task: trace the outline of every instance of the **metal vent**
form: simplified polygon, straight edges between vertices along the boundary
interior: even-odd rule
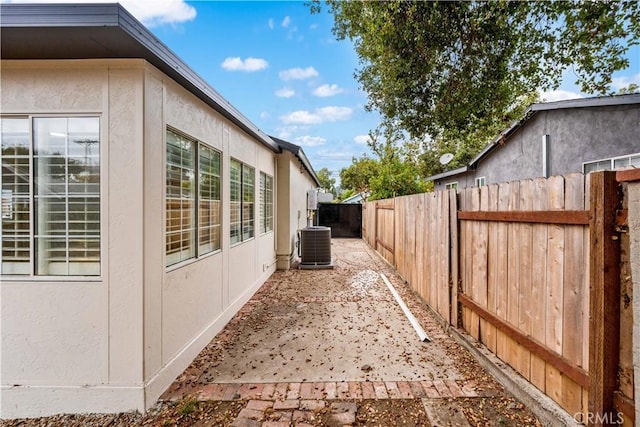
[[[301,265],[331,265],[331,228],[320,226],[312,226],[300,230]]]

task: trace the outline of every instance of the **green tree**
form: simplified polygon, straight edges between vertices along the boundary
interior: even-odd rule
[[[341,186],[346,189],[351,189],[355,193],[368,193],[370,190],[370,182],[373,176],[377,175],[379,167],[379,162],[365,155],[360,158],[353,158],[350,166],[341,170],[340,173]]]
[[[394,132],[389,128],[384,128],[384,132],[380,129],[370,134],[370,141],[369,145],[378,159],[370,158],[366,155],[358,159],[354,158],[351,165],[340,172],[342,186],[360,192],[365,191],[370,193],[368,200],[374,200],[424,192],[433,188],[430,184],[425,183],[419,167],[419,153],[421,149],[421,144],[414,141],[404,141],[402,133]]]
[[[620,95],[625,94],[629,94],[640,93],[640,87],[638,84],[632,83],[627,86],[620,89],[618,91],[616,94]]]
[[[333,178],[331,178],[331,173],[329,169],[324,167],[318,170],[316,174],[320,183],[320,187],[326,191],[336,195],[335,182],[337,181]]]
[[[334,33],[337,39],[352,39],[362,65],[355,76],[369,96],[368,108],[379,110],[385,120],[384,126],[402,129],[413,139],[429,135],[434,141],[445,131],[467,136],[483,128],[488,129],[511,110],[521,97],[540,89],[545,90],[558,87],[566,70],[572,69],[583,92],[600,94],[609,93],[612,73],[630,65],[625,55],[631,45],[638,44],[640,37],[640,2],[636,1],[478,1],[441,2],[437,1],[365,1],[315,0],[310,2],[311,10],[316,13],[325,3],[334,17]]]

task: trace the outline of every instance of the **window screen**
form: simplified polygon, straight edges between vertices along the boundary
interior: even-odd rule
[[[99,117],[34,117],[32,121],[32,131],[29,130],[30,119],[2,118],[2,274],[28,274],[51,276],[66,275],[98,276],[100,272],[100,145]]]
[[[199,228],[199,255],[220,249],[221,245],[221,208],[220,185],[220,153],[200,144],[199,149]]]
[[[242,186],[242,163],[232,159],[230,162],[230,244],[239,243],[242,239],[241,232],[242,221],[241,217],[242,212],[241,210],[242,194],[241,190]]]
[[[273,230],[273,177],[262,172],[261,171],[260,178],[260,233],[266,233]]]
[[[166,143],[167,168],[166,185],[166,248],[167,266],[195,257],[195,229],[196,225],[195,210],[195,143],[170,130],[167,130]]]

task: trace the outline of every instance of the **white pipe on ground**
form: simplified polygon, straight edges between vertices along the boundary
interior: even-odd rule
[[[384,274],[380,273],[380,275],[402,309],[411,324],[414,328],[422,342],[430,342],[431,340],[423,329],[420,325],[415,317],[411,312],[395,289],[388,279]]]

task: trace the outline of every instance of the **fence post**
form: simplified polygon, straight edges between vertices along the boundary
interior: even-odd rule
[[[588,409],[588,422],[590,426],[599,426],[611,424],[617,419],[614,409],[613,396],[617,386],[617,374],[619,353],[620,281],[620,247],[615,227],[615,214],[619,204],[618,186],[614,172],[599,172],[591,174],[590,201],[590,287],[589,350],[589,375],[590,379]]]

